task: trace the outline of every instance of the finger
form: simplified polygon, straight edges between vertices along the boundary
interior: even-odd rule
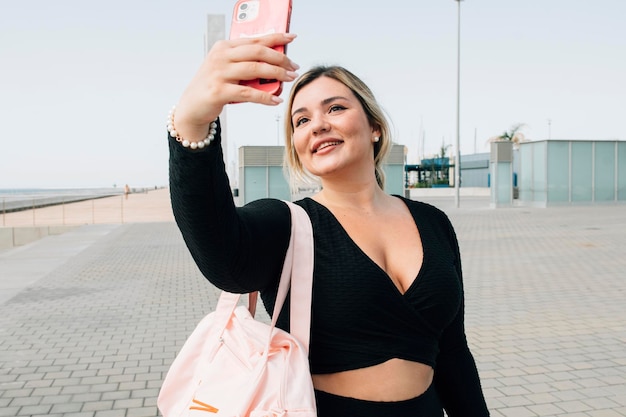
[[[258,61],[248,61],[230,65],[227,72],[223,73],[224,79],[232,83],[238,83],[243,80],[251,80],[260,78],[265,79],[274,79],[285,82],[290,82],[295,80],[298,76],[297,72],[286,69],[282,67]]]
[[[242,85],[230,85],[229,87],[228,96],[232,98],[231,102],[238,103],[245,103],[243,102],[263,104],[270,106],[276,106],[284,101],[279,97],[263,91],[250,87]]]
[[[230,40],[234,47],[235,46],[246,44],[258,44],[263,45],[268,47],[281,46],[286,45],[290,43],[295,39],[297,35],[289,33],[277,33],[256,37],[247,37]]]
[[[268,35],[263,37],[251,39],[241,39],[233,42],[225,50],[221,51],[224,54],[233,62],[256,61],[266,62],[275,65],[294,71],[300,67],[281,51],[274,49],[277,47],[284,46],[294,38],[285,38],[285,35],[278,35]],[[277,39],[281,40],[281,42],[273,42]]]
[[[282,67],[283,68],[294,71],[300,67],[282,52],[272,48],[260,45],[244,45],[230,51],[230,52],[227,58],[233,62],[262,62]]]

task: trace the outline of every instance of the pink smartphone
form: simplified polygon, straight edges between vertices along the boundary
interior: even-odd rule
[[[258,37],[269,34],[276,33],[288,33],[290,24],[292,5],[292,0],[238,0],[234,7],[229,39]],[[250,86],[254,88],[268,92],[275,95],[279,95],[282,91],[282,82],[275,79],[257,79],[248,81],[241,81],[241,84]],[[286,54],[286,47],[282,46],[278,46],[273,49]]]

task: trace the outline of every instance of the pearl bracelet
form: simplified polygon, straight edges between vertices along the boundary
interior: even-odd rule
[[[175,138],[177,142],[181,143],[183,147],[187,148],[196,149],[202,149],[210,144],[214,139],[217,132],[217,117],[212,123],[211,121],[209,132],[207,136],[204,140],[196,142],[191,142],[188,140],[181,137],[178,133],[175,128],[174,121],[174,117],[176,108],[177,107],[173,106],[168,115],[167,125],[167,129],[170,135]]]

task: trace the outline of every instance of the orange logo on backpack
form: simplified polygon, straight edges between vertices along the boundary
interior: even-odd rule
[[[195,410],[207,412],[212,413],[218,413],[218,409],[212,406],[195,399],[192,400],[192,402],[197,405],[191,405],[189,409],[191,410]]]

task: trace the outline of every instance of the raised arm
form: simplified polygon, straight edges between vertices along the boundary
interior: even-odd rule
[[[251,102],[272,105],[278,104],[281,100],[267,93],[238,84],[240,80],[259,78],[275,78],[285,81],[294,80],[296,66],[284,55],[274,50],[271,46],[290,43],[294,36],[278,34],[260,38],[217,42],[207,56],[201,67],[181,97],[169,126],[170,172],[170,190],[174,215],[188,247],[201,272],[218,287],[234,292],[246,292],[263,289],[271,285],[279,274],[289,237],[290,225],[289,209],[279,200],[261,200],[239,208],[235,207],[225,167],[221,145],[221,127],[217,120],[212,143],[200,150],[182,144],[197,143],[209,136],[210,126],[229,102]]]

